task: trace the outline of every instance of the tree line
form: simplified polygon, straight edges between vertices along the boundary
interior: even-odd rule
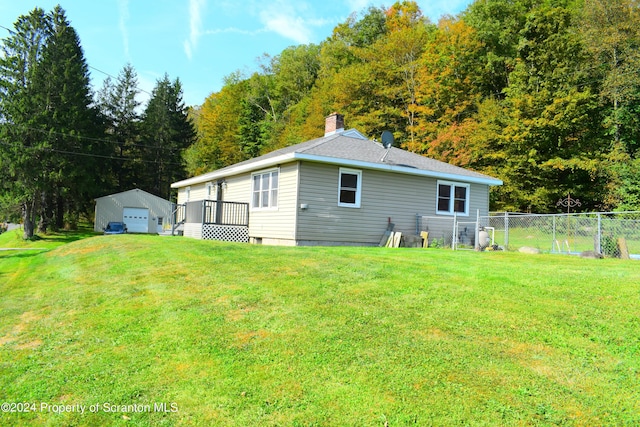
[[[182,88],[179,79],[171,81],[167,75],[158,80],[144,109],[136,99],[139,92],[136,73],[132,66],[126,65],[115,79],[107,78],[99,91],[94,94],[90,85],[90,74],[78,36],[61,7],[57,6],[49,13],[39,7],[18,18],[8,36],[2,40],[0,62],[0,215],[6,218],[22,217],[25,238],[33,237],[34,232],[75,226],[82,214],[91,215],[94,198],[113,192],[139,188],[168,199],[170,195],[170,183],[186,176],[181,152],[194,142],[195,132],[182,98]]]
[[[442,17],[437,24],[428,20],[414,1],[397,2],[390,7],[370,7],[335,27],[331,36],[319,44],[292,46],[273,57],[265,55],[260,61],[258,70],[249,76],[238,72],[228,75],[221,90],[210,95],[193,114],[198,134],[197,141],[184,152],[189,174],[203,173],[283,147],[323,135],[324,117],[334,111],[344,114],[348,127],[355,127],[375,139],[385,130],[392,131],[398,144],[404,149],[502,178],[505,185],[491,189],[492,209],[544,212],[557,211],[556,202],[569,194],[581,200],[583,210],[640,210],[640,12],[638,0],[477,0],[459,15]]]

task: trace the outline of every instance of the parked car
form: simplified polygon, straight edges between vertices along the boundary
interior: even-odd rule
[[[107,226],[103,229],[105,235],[110,234],[123,234],[127,232],[127,228],[125,223],[121,222],[109,222]]]

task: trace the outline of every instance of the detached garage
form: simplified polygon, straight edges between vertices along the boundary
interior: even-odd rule
[[[110,221],[125,222],[129,233],[160,233],[166,230],[170,230],[171,224],[172,206],[171,202],[139,189],[136,189],[101,197],[96,199],[94,230],[98,232],[102,231]]]

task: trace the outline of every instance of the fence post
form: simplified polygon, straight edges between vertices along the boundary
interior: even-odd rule
[[[597,212],[597,238],[595,244],[596,242],[595,252],[599,254],[602,253],[601,250],[601,245],[602,229],[601,214]]]
[[[504,220],[504,225],[505,229],[504,236],[504,244],[505,250],[508,250],[509,244],[509,213],[505,211]]]
[[[480,216],[480,212],[478,208],[477,212],[475,228],[475,234],[474,236],[475,242],[474,248],[477,252],[480,248],[479,239]]]
[[[555,252],[555,246],[557,241],[556,236],[556,216],[554,213],[553,217],[553,221],[552,242],[552,248],[551,253]],[[560,253],[560,249],[558,246],[558,250]]]
[[[452,250],[455,250],[456,248],[457,232],[456,234],[457,228],[457,212],[454,212],[453,220],[453,224],[452,243]]]

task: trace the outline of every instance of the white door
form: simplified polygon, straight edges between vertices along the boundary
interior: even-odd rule
[[[123,221],[126,225],[128,232],[133,233],[148,233],[149,219],[149,209],[145,208],[123,208]]]

